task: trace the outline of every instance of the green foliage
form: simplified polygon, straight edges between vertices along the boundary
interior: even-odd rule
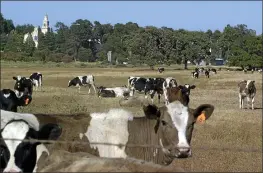
[[[55,32],[51,30],[44,35],[39,27],[38,42],[39,40],[38,48],[35,48],[32,38],[28,38],[23,45],[23,40],[24,34],[33,32],[34,26],[30,24],[19,25],[14,27],[12,20],[5,19],[1,13],[0,20],[1,24],[0,29],[1,33],[1,48],[4,52],[4,58],[9,59],[28,61],[40,60],[44,62],[53,61],[58,62],[69,62],[74,61],[88,62],[101,61],[102,63],[109,64],[107,61],[107,52],[112,50],[112,64],[127,62],[134,65],[142,65],[146,64],[151,67],[163,64],[170,65],[174,63],[179,64],[183,63],[186,69],[188,60],[193,63],[200,62],[203,58],[208,62],[218,58],[222,58],[228,60],[228,64],[232,66],[250,65],[254,65],[258,66],[262,65],[262,36],[257,36],[254,30],[247,28],[247,25],[241,24],[235,26],[227,25],[222,32],[218,30],[214,31],[210,30],[204,31],[189,31],[182,29],[175,30],[171,28],[163,27],[159,28],[152,26],[140,27],[137,23],[129,22],[125,24],[118,23],[113,26],[110,24],[103,24],[98,21],[92,22],[85,19],[78,19],[69,26],[61,22],[55,24]]]

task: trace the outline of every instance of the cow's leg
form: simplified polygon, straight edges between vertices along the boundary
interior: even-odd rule
[[[91,84],[92,88],[93,87],[95,94],[97,93],[96,89],[95,84]]]
[[[91,86],[91,84],[87,84],[87,85],[89,89],[88,94],[90,94]]]
[[[165,87],[164,92],[165,104],[168,105],[169,104],[167,96],[167,89]]]
[[[35,89],[37,92],[39,85],[38,81],[35,81]]]
[[[241,110],[242,108],[242,97],[240,93],[239,95],[239,106]]]
[[[254,101],[255,97],[253,97],[251,101],[252,106],[252,110],[254,110]]]
[[[250,109],[250,105],[249,105],[251,101],[250,97],[248,95],[247,100],[247,109]]]
[[[39,85],[41,92],[42,90],[42,78],[40,78],[39,81]]]
[[[81,88],[79,84],[78,89],[78,93],[80,93],[80,90]]]
[[[150,95],[152,103],[153,105],[154,101],[154,96],[156,92],[152,90],[151,92],[150,90]]]

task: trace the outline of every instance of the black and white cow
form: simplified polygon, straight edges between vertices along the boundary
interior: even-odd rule
[[[15,92],[10,89],[4,89],[0,91],[0,109],[10,111],[17,112],[17,107],[20,106],[27,106],[32,100],[32,96],[30,95],[25,94],[20,97],[18,97],[15,93]]]
[[[191,72],[192,74],[193,79],[194,78],[198,78],[199,76],[199,72],[197,71],[193,71],[195,72]]]
[[[1,120],[0,143],[0,157],[1,163],[0,168],[0,172],[36,172],[38,160],[43,151],[49,153],[45,145],[39,142],[33,142],[20,141],[25,139],[52,140],[57,140],[60,135],[61,135],[62,131],[61,127],[56,124],[46,123],[41,128],[38,120],[33,114],[19,113],[1,110]],[[16,139],[18,140],[11,140]]]
[[[104,97],[123,97],[128,96],[130,95],[130,91],[129,88],[125,87],[127,86],[121,87],[117,87],[109,88],[101,86],[96,88],[98,89],[98,96],[101,97],[99,96]]]
[[[158,72],[160,73],[164,72],[165,69],[162,67],[160,68],[158,68]]]
[[[25,77],[17,76],[18,77],[13,77],[13,80],[17,81],[16,82],[14,86],[14,90],[16,94],[18,97],[24,95],[22,94],[27,94],[32,95],[33,91],[33,83],[31,79]]]
[[[43,78],[42,74],[39,72],[35,72],[37,73],[32,73],[29,78],[32,80],[33,84],[33,87],[34,85],[36,90],[37,90],[39,86],[42,91],[42,86]]]
[[[209,71],[207,70],[205,70],[205,75],[208,79],[209,77]]]
[[[162,94],[163,94],[163,84],[165,80],[164,78],[148,78],[146,81],[144,92],[145,92],[145,97],[146,99],[148,94],[149,94],[151,98],[152,103],[153,103],[153,99],[156,92],[158,96],[158,103],[160,103],[160,99]]]
[[[131,95],[133,96],[135,92],[136,91],[140,93],[143,93],[144,92],[147,79],[148,78],[138,77],[134,77],[130,76],[128,79],[128,87],[130,87],[131,91]]]
[[[88,93],[90,94],[91,85],[93,87],[95,94],[96,92],[96,90],[94,76],[92,75],[89,75],[85,76],[80,76],[76,77],[71,80],[69,80],[68,85],[68,87],[73,86],[78,87],[80,93],[80,90],[81,86],[86,86],[84,87],[88,86],[89,87],[89,91]]]
[[[134,84],[137,80],[138,79],[142,77],[139,77],[129,76],[128,79],[127,87],[130,88],[131,88],[132,84],[133,86]]]
[[[169,88],[176,87],[177,86],[177,82],[175,78],[169,77],[167,77],[163,83],[163,89],[165,101],[166,104],[170,103],[168,102],[167,93],[167,89]]]
[[[188,96],[190,96],[190,91],[191,89],[195,89],[197,87],[194,85],[186,84],[182,86],[182,85],[177,86],[182,90],[182,93]]]
[[[253,80],[242,80],[242,81],[238,83],[239,93],[239,101],[240,109],[243,109],[244,107],[244,99],[247,98],[247,104],[249,110],[249,103],[251,100],[251,105],[253,110],[254,108],[254,103],[256,92],[255,81]]]

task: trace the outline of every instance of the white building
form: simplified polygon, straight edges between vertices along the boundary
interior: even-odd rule
[[[29,35],[31,35],[33,40],[35,44],[36,49],[38,46],[38,27],[35,27],[33,32],[31,34],[29,33],[25,34],[24,37],[23,43],[25,43],[26,42]],[[48,16],[47,13],[44,17],[43,23],[42,26],[41,31],[44,35],[48,32],[49,32],[50,29],[49,24]]]

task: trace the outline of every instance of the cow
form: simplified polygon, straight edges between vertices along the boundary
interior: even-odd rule
[[[148,78],[138,77],[131,77],[131,75],[128,79],[128,87],[130,88],[131,92],[130,96],[134,96],[135,91],[140,92],[138,93],[142,93],[144,92],[147,79]]]
[[[37,90],[39,86],[42,91],[42,85],[43,77],[41,73],[39,72],[35,72],[37,73],[32,73],[29,78],[32,80],[33,83],[33,87],[34,85],[36,90]]]
[[[175,78],[171,77],[167,77],[163,83],[163,89],[165,101],[165,104],[168,104],[169,103],[167,99],[167,88],[177,87],[175,86],[177,86],[177,82]]]
[[[239,104],[240,109],[243,109],[244,107],[244,99],[247,98],[247,104],[249,110],[249,103],[251,100],[252,110],[254,109],[254,101],[256,93],[255,81],[253,80],[242,80],[242,81],[238,83],[239,93]]]
[[[162,94],[163,94],[163,84],[165,80],[164,78],[149,78],[146,80],[144,92],[145,92],[145,98],[147,98],[148,94],[150,95],[152,103],[153,103],[153,98],[156,92],[158,96],[158,103],[160,103],[160,99]]]
[[[49,123],[40,125],[39,121],[37,119],[33,114],[22,113],[18,113],[2,110],[1,111],[1,120],[0,143],[0,162],[1,160],[0,171],[3,172],[31,172],[36,171],[37,167],[38,160],[44,152],[49,153],[44,143],[32,141],[31,142],[23,141],[22,140],[36,139],[41,140],[57,140],[60,135],[62,131],[61,127],[56,124]]]
[[[121,87],[119,87],[108,88],[101,86],[96,88],[100,91],[98,91],[99,95],[98,93],[99,96],[102,94],[106,96],[107,97],[106,95],[109,95],[109,97],[121,97],[128,96],[130,94],[130,90],[125,86]],[[111,91],[109,92],[106,91]]]
[[[160,73],[164,72],[165,69],[162,67],[160,68],[158,68],[158,72]]]
[[[195,72],[191,72],[192,74],[193,79],[194,78],[198,78],[199,76],[199,72],[197,71],[193,71]]]
[[[78,76],[74,78],[71,80],[69,80],[68,85],[68,87],[73,86],[78,87],[78,91],[80,92],[81,85],[82,86],[86,86],[84,87],[88,86],[89,87],[89,91],[88,94],[90,94],[91,86],[93,87],[95,93],[96,95],[96,90],[94,76],[92,75],[88,75],[86,76]]]
[[[169,165],[175,158],[186,158],[191,156],[191,152],[190,145],[194,124],[197,120],[202,122],[207,119],[212,115],[215,106],[208,104],[202,104],[195,109],[192,109],[187,106],[185,98],[188,96],[184,95],[179,87],[173,88],[173,89],[176,100],[164,106],[160,107],[151,104],[143,105],[142,111],[144,116],[138,117],[134,117],[131,112],[120,108],[112,108],[107,111],[88,113],[60,114],[33,114],[41,124],[54,123],[63,128],[62,133],[58,140],[67,141],[67,143],[54,143],[52,146],[53,151],[60,150],[64,150],[72,153],[81,152],[85,152],[99,157],[116,158],[134,158],[161,164]],[[155,156],[154,153],[156,148],[130,147],[131,144],[140,145],[161,145],[162,149],[159,148]]]
[[[10,89],[2,89],[0,92],[0,109],[10,111],[17,112],[17,107],[20,106],[27,106],[32,100],[32,96],[30,95],[25,94],[19,97],[15,94],[15,92]]]
[[[116,97],[116,92],[115,94],[114,90],[105,90],[102,88],[98,88],[98,97]]]
[[[208,71],[210,72],[210,71],[214,73],[214,74],[218,74],[217,73],[216,69],[212,68],[211,70],[209,67]]]
[[[129,76],[128,79],[127,87],[130,88],[131,88],[132,84],[133,86],[134,84],[137,80],[137,79],[141,78],[139,77]]]
[[[13,78],[16,82],[14,86],[14,90],[17,96],[19,97],[23,95],[23,94],[27,94],[32,95],[33,91],[33,83],[31,79],[24,77],[19,76],[15,77],[15,75]]]
[[[208,79],[209,77],[209,71],[207,70],[205,70],[205,75]]]

